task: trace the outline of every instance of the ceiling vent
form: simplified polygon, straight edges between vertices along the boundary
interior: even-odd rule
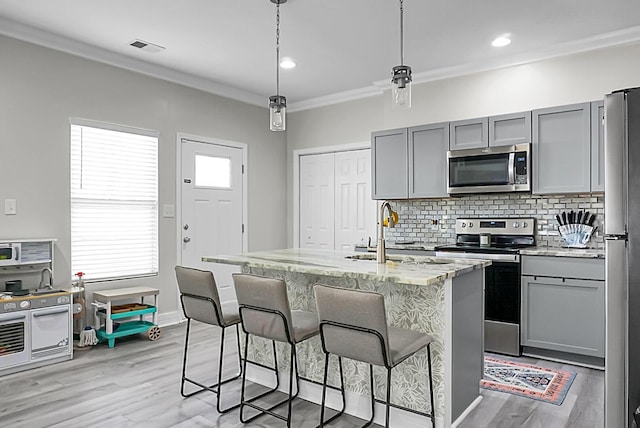
[[[129,45],[136,48],[143,50],[150,53],[157,53],[162,51],[166,49],[165,47],[137,39],[130,43]]]

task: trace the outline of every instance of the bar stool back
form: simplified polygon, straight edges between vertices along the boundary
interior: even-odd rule
[[[318,334],[318,323],[316,314],[312,312],[299,310],[291,311],[287,294],[286,283],[279,279],[263,277],[247,274],[233,274],[234,284],[238,301],[242,327],[246,335],[244,352],[245,358],[245,366],[242,383],[240,414],[241,422],[246,423],[264,414],[269,414],[287,422],[287,427],[291,427],[291,417],[292,401],[299,393],[299,381],[296,349],[295,345]],[[248,346],[250,334],[271,340],[274,358],[274,370],[276,377],[276,387],[256,397],[245,399],[246,367]],[[278,389],[278,378],[277,357],[275,341],[284,342],[290,344],[290,361],[288,398],[267,408],[262,407],[252,404],[254,400]],[[277,406],[288,403],[287,417],[283,416],[273,411]],[[248,419],[244,418],[244,409],[246,405],[260,412]],[[293,395],[294,371],[295,366],[295,375],[296,391]]]
[[[181,393],[182,397],[188,397],[204,391],[209,391],[217,394],[216,406],[219,413],[224,413],[238,407],[240,403],[224,409],[220,408],[220,386],[240,377],[242,370],[242,361],[240,351],[240,342],[238,325],[240,320],[237,304],[233,303],[221,305],[213,272],[180,266],[175,266],[175,272],[180,294],[181,303],[184,315],[187,319],[187,324],[183,357],[181,383]],[[186,373],[191,322],[192,320],[220,327],[221,331],[219,354],[218,378],[216,383],[207,386],[188,377]],[[222,376],[225,336],[225,329],[235,325],[236,329],[238,360],[238,373],[230,378],[222,381]],[[195,385],[200,388],[190,393],[185,393],[185,382]]]
[[[433,411],[434,403],[430,346],[434,339],[428,334],[394,327],[387,324],[384,297],[379,293],[335,287],[316,283],[314,290],[320,324],[320,333],[323,350],[325,354],[325,370],[324,375],[320,426],[325,425],[324,416],[329,356],[333,354],[369,364],[372,415],[365,427],[371,424],[375,415],[375,401],[373,371],[373,365],[386,367],[387,372],[386,411],[385,426],[389,428],[389,414],[391,386],[391,369],[423,348],[427,348],[428,359],[430,402],[431,406],[430,413],[413,411],[430,418],[433,427],[435,423]]]

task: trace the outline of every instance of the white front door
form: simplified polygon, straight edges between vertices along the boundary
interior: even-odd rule
[[[371,198],[371,149],[335,152],[335,250],[353,250],[355,244],[367,244],[370,236],[375,244],[376,210],[376,201]]]
[[[235,266],[202,262],[201,257],[225,254],[238,254],[243,252],[243,149],[224,145],[201,142],[183,139],[181,146],[182,173],[181,178],[181,219],[182,241],[181,255],[182,265],[212,271],[214,274],[222,302],[236,300],[231,274],[240,270]]]
[[[300,156],[300,208],[300,248],[334,249],[334,153]]]

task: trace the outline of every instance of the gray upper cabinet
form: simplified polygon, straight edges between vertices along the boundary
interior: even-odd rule
[[[533,127],[533,194],[591,192],[591,107],[590,103],[577,104],[536,110],[532,111]]]
[[[408,136],[407,128],[391,130],[381,131],[372,133],[372,199],[406,199],[408,196]]]
[[[489,139],[488,134],[488,117],[480,118],[472,119],[450,122],[450,142],[449,146],[451,150],[479,148],[487,147]]]
[[[444,123],[413,127],[408,129],[409,149],[408,165],[409,169],[409,198],[421,198],[444,197],[448,196],[446,192],[446,154],[449,144],[449,123]]]
[[[591,103],[591,192],[604,192],[604,110],[604,105],[603,101],[595,101]]]
[[[532,131],[531,122],[531,111],[488,117],[489,135],[489,146],[503,146],[530,143]]]

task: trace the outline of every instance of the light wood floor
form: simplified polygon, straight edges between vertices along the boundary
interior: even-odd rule
[[[75,351],[73,360],[9,375],[0,375],[0,427],[20,428],[55,427],[65,428],[106,427],[112,428],[129,427],[205,427],[232,428],[245,426],[256,427],[284,427],[283,422],[268,415],[246,425],[239,423],[237,409],[221,416],[215,411],[215,395],[204,393],[185,399],[179,393],[180,372],[185,324],[162,328],[162,337],[154,343],[141,336],[119,339],[111,350],[104,343],[88,350]],[[603,372],[531,359],[523,360],[548,367],[575,370],[578,374],[563,405],[557,406],[498,392],[483,391],[484,400],[465,420],[459,428],[553,428],[560,427],[601,428],[603,424]],[[190,374],[195,378],[204,378],[212,383],[215,379],[219,330],[194,323],[192,353],[189,360],[194,369]],[[319,413],[317,405],[298,399],[294,407],[294,427],[312,427],[317,424]],[[238,400],[239,390],[232,384],[223,395],[223,406]],[[361,420],[348,416],[331,426],[343,428],[350,428],[363,424]],[[233,355],[224,366],[229,373],[234,372]],[[228,352],[235,349],[235,337],[229,334]]]

